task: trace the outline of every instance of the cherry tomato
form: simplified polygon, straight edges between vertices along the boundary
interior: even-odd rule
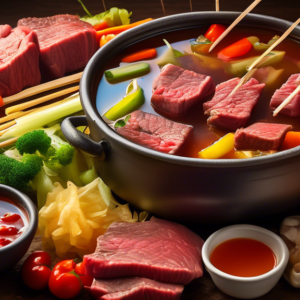
[[[58,263],[54,268],[51,273],[49,280],[49,288],[53,295],[61,299],[67,299],[75,297],[81,290],[82,286],[81,279],[80,281],[79,276],[75,272],[76,263],[72,260],[65,260]]]
[[[48,284],[49,279],[51,272],[50,268],[51,264],[51,259],[50,255],[46,252],[42,251],[38,251],[31,254],[25,261],[22,267],[21,271],[21,275],[24,282],[29,288],[36,290],[40,290],[46,288]]]
[[[85,267],[83,262],[81,262],[76,265],[75,270],[76,274],[78,274],[82,283],[84,287],[90,287],[92,284],[94,278],[92,276],[86,275],[85,274]]]
[[[4,216],[0,218],[1,221],[6,222],[15,222],[21,219],[21,216],[17,214],[13,213],[7,213],[5,214],[4,215]]]
[[[11,241],[7,239],[3,238],[0,238],[0,248],[5,246],[11,243]]]
[[[226,29],[226,27],[220,24],[212,24],[207,31],[204,36],[212,42],[214,42]]]
[[[18,234],[18,230],[13,226],[11,226],[1,225],[0,228],[0,235],[7,236],[11,235],[15,235]]]
[[[244,55],[249,52],[252,48],[252,43],[246,38],[244,38],[225,48],[218,53],[218,58],[223,59],[221,60],[226,60]]]

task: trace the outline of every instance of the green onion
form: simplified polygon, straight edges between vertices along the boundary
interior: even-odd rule
[[[105,71],[105,76],[107,80],[111,83],[116,83],[134,78],[143,76],[150,72],[150,65],[147,63],[138,63],[134,64],[129,64],[118,68],[112,69]]]

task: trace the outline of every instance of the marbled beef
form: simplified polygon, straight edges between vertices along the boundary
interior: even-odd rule
[[[0,28],[0,96],[5,97],[18,93],[25,87],[29,87],[37,85],[40,83],[41,77],[39,66],[39,46],[37,37],[35,32],[31,31],[29,28],[21,27],[17,27],[13,29],[8,25],[2,25]]]
[[[167,300],[179,300],[184,287],[183,285],[178,285],[158,282],[150,279],[137,277],[128,277],[130,278],[110,279],[106,280],[102,279],[95,279],[91,287],[90,291],[93,297],[99,300]]]
[[[235,149],[238,150],[255,150],[253,151],[259,150],[263,151],[276,150],[279,148],[283,141],[285,136],[288,131],[293,130],[291,125],[268,123],[255,123],[248,127],[237,130],[235,134]]]
[[[276,90],[273,96],[272,97],[270,104],[271,109],[274,110],[300,85],[300,74],[295,74],[291,76],[290,76],[286,83],[282,85],[281,89]],[[282,114],[293,117],[299,116],[300,114],[300,93],[298,93],[285,107],[281,109],[279,113]]]
[[[209,125],[222,128],[233,131],[246,125],[250,117],[252,110],[257,103],[265,84],[259,84],[256,79],[252,78],[238,89],[233,95],[228,96],[240,80],[232,79],[218,86],[213,99],[204,105],[205,113],[210,116],[207,121]]]
[[[41,18],[26,18],[18,21],[18,26],[27,26],[36,32],[40,46],[40,58],[42,74],[46,79],[52,79],[61,77],[70,72],[83,68],[98,48],[96,37],[96,32],[92,25],[80,20],[78,16],[70,15],[56,15],[56,16]]]
[[[179,123],[168,120],[162,117],[158,116],[138,110],[130,114],[130,119],[124,127],[118,128],[116,129],[118,133],[131,141],[154,150],[170,154],[175,154],[179,152],[181,147],[191,134],[193,130],[192,126]]]
[[[202,239],[194,233],[182,225],[164,220],[154,218],[149,221],[138,223],[113,223],[108,229],[104,235],[98,237],[95,253],[83,256],[87,274],[99,279],[107,279],[136,276],[147,278],[166,283],[183,284],[187,284],[192,280],[203,275],[201,256],[201,251],[203,243]]]
[[[163,112],[173,116],[178,116],[183,115],[194,105],[205,98],[208,95],[214,91],[215,86],[213,81],[210,76],[200,74],[189,70],[185,70],[175,65],[168,64],[162,69],[160,75],[153,81],[153,94],[151,100],[153,107]]]

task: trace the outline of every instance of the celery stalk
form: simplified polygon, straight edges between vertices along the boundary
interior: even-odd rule
[[[62,101],[57,105],[49,105],[49,109],[40,110],[35,113],[30,114],[22,117],[16,120],[17,124],[15,125],[7,132],[0,137],[0,142],[3,142],[7,140],[15,137],[19,137],[28,132],[35,130],[44,126],[54,121],[67,116],[75,113],[82,110],[82,107],[80,102],[80,98],[78,92],[76,94]]]

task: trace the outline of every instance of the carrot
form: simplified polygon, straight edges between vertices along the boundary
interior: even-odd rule
[[[102,21],[102,22],[94,26],[94,29],[97,31],[103,30],[109,27],[108,23],[106,21]]]
[[[120,60],[123,62],[133,62],[145,59],[149,59],[154,58],[157,56],[157,53],[155,48],[151,48],[149,49],[145,49],[134,53],[124,57]]]
[[[300,132],[291,131],[287,132],[287,133],[283,142],[281,145],[281,150],[285,150],[290,149],[295,147],[300,146]]]
[[[218,53],[218,58],[223,59],[221,60],[226,60],[244,55],[249,52],[252,48],[252,44],[251,43],[247,38],[244,38],[225,48]]]
[[[142,20],[131,24],[118,26],[107,28],[96,32],[97,35],[99,40],[100,40],[103,35],[114,34],[116,35],[122,32],[137,26],[150,21],[154,19],[150,18],[147,18],[149,19]]]

